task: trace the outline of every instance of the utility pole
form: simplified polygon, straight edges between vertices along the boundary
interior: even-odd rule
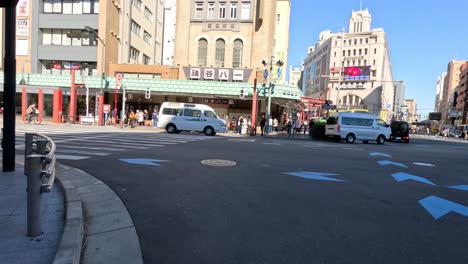
[[[271,98],[272,80],[273,63],[274,57],[274,48],[272,48],[271,54],[270,67],[269,75],[270,73],[269,80],[268,98],[267,107],[266,120],[266,124],[265,128],[266,128],[265,134],[269,135],[270,124],[271,106]]]
[[[343,28],[341,36],[341,46],[340,50],[339,69],[339,76],[337,89],[336,102],[335,101],[336,108],[336,112],[339,112],[338,103],[339,105],[339,96],[341,87],[342,75],[342,69],[344,66],[342,62],[343,54],[342,56],[343,51],[344,37],[344,28]]]
[[[5,7],[5,43],[4,66],[4,108],[2,148],[3,148],[3,172],[8,172],[15,171],[15,136],[16,102],[15,95],[16,97],[16,7],[17,1],[2,1],[0,7]]]

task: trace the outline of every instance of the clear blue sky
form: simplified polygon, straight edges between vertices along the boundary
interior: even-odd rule
[[[468,1],[463,0],[363,0],[363,9],[368,8],[372,16],[372,28],[383,28],[387,35],[394,80],[404,80],[406,87],[405,97],[416,99],[418,106],[418,112],[424,115],[433,110],[437,78],[442,72],[446,71],[448,62],[453,59],[459,60],[468,59]],[[353,10],[359,10],[361,0],[291,0],[290,40],[289,45],[289,65],[300,66],[307,53],[307,48],[313,45],[318,38],[319,33],[324,30],[340,31],[344,27],[347,32],[349,18]]]

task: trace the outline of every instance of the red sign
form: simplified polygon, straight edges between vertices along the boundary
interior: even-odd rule
[[[62,67],[60,63],[56,63],[52,64],[53,69],[61,69]]]
[[[116,76],[116,80],[120,82],[122,80],[123,76],[121,73],[117,73]]]
[[[340,67],[332,67],[331,69],[330,67],[330,72],[333,73],[339,73],[340,71]],[[342,70],[343,72],[343,67]]]
[[[104,104],[103,107],[103,112],[105,113],[109,113],[110,111],[110,105],[108,104]]]

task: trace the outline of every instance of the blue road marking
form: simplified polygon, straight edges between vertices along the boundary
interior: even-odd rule
[[[156,166],[162,166],[158,163],[166,162],[170,162],[167,160],[149,159],[119,159],[122,161],[131,164],[145,165]]]
[[[388,154],[377,152],[373,152],[368,154],[371,156],[375,156],[373,157],[378,156],[382,156],[386,157],[391,158],[392,156]]]
[[[330,176],[339,175],[337,174],[328,173],[314,172],[307,172],[303,171],[305,172],[296,172],[284,173],[290,175],[304,178],[308,179],[317,180],[330,181],[347,182],[344,180],[338,179],[331,177],[327,177],[325,176]]]
[[[455,185],[453,186],[448,186],[448,188],[456,189],[461,190],[468,191],[468,185]]]
[[[392,177],[398,182],[409,180],[412,180],[430,185],[437,186],[437,185],[430,181],[425,178],[410,174],[401,172],[393,174],[392,173]]]
[[[429,167],[433,167],[436,165],[432,164],[426,163],[413,162],[414,165],[423,166]]]
[[[378,161],[379,164],[383,166],[388,165],[393,165],[405,168],[409,168],[407,166],[401,163],[394,162],[387,160],[381,160],[383,161]]]
[[[451,201],[440,198],[436,196],[430,196],[423,199],[419,200],[419,203],[437,220],[448,213],[452,211],[465,216],[468,217],[468,207]]]

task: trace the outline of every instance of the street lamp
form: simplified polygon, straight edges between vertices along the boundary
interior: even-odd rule
[[[101,44],[101,77],[100,90],[101,94],[103,93],[103,89],[104,71],[104,57],[105,47],[105,43],[99,36],[96,30],[89,26],[85,26],[84,29],[85,30],[91,33],[95,33],[94,34],[100,42]]]

